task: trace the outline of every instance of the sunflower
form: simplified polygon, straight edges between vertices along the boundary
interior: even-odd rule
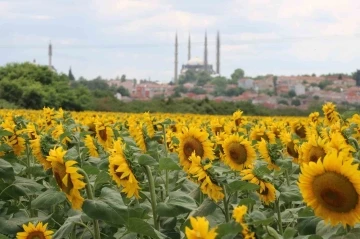
[[[114,181],[116,182],[119,187],[121,186],[123,187],[122,192],[126,193],[128,198],[134,196],[139,199],[139,183],[135,177],[124,155],[120,139],[114,142],[114,147],[111,151],[109,158],[109,173]]]
[[[132,117],[128,119],[128,121],[129,129],[128,129],[131,136],[135,141],[137,146],[143,151],[141,152],[146,152],[147,148],[146,147],[146,143],[144,138],[143,129],[143,124],[140,122],[139,124],[133,115]]]
[[[299,160],[301,163],[305,163],[314,162],[318,161],[320,159],[321,161],[329,150],[329,146],[327,145],[327,141],[323,139],[320,137],[313,135],[314,136],[310,136],[309,140],[301,145],[300,149]]]
[[[320,116],[319,112],[314,112],[310,114],[308,118],[309,118],[310,122],[311,122],[315,124],[317,124],[319,122],[319,118]]]
[[[278,145],[276,144],[271,144],[267,142],[263,139],[261,139],[261,140],[257,145],[258,151],[260,155],[261,158],[265,160],[268,164],[268,168],[271,169],[279,170],[280,169],[275,163],[275,161],[281,157],[280,153],[278,151]]]
[[[89,151],[90,156],[95,157],[99,157],[99,154],[98,154],[96,146],[94,142],[94,138],[90,135],[86,135],[84,141],[84,143],[86,147]]]
[[[43,109],[43,118],[45,122],[45,127],[49,128],[53,127],[51,126],[56,123],[55,118],[55,113],[53,108],[45,107]]]
[[[266,128],[266,126],[262,125],[254,125],[256,126],[252,128],[250,134],[250,139],[253,140],[260,141],[263,139],[269,142],[274,143],[275,143],[276,137],[274,133]]]
[[[207,158],[213,160],[214,158],[213,145],[208,138],[209,137],[208,133],[199,129],[200,128],[190,127],[191,128],[183,127],[182,133],[178,134],[179,144],[178,151],[179,155],[180,163],[186,171],[190,167],[191,163],[189,160],[189,158],[194,151],[197,157],[198,156],[202,159]]]
[[[32,152],[35,157],[40,163],[43,166],[44,170],[51,168],[51,162],[50,162],[46,160],[46,156],[43,155],[41,148],[41,135],[36,135],[34,139],[30,140],[29,139],[31,150],[32,148]]]
[[[191,165],[189,169],[188,170],[188,175],[189,173],[191,179],[195,179],[196,183],[198,183],[202,192],[207,195],[213,200],[216,201],[222,200],[224,197],[224,193],[222,192],[222,188],[215,183],[213,181],[211,177],[207,171],[207,169],[211,168],[211,163],[209,163],[205,165],[202,164],[201,159],[200,157],[195,155],[195,152],[193,152],[189,159],[191,161]]]
[[[144,120],[146,127],[148,135],[151,138],[153,138],[155,134],[155,132],[152,118],[151,117],[149,112],[147,112],[143,114],[144,118]]]
[[[242,116],[243,112],[244,111],[238,110],[235,112],[234,112],[232,116],[235,124],[236,126],[240,126],[243,123],[244,119],[243,114]]]
[[[325,123],[328,125],[330,125],[336,122],[340,119],[339,114],[336,110],[336,106],[332,103],[331,102],[327,102],[327,103],[323,105],[322,109],[324,113],[325,119]]]
[[[83,189],[85,187],[85,183],[81,180],[83,176],[77,172],[77,168],[73,166],[78,163],[73,160],[69,160],[64,163],[64,156],[66,153],[61,146],[60,147],[50,150],[49,155],[46,159],[51,162],[52,171],[57,183],[60,188],[66,195],[68,199],[71,203],[73,209],[81,209],[84,199],[81,195],[79,190]]]
[[[60,140],[60,138],[64,133],[64,129],[62,123],[60,123],[58,124],[52,128],[52,130],[51,134],[54,139],[56,139]],[[71,141],[71,139],[67,136],[63,138],[61,142],[62,144],[66,144],[66,143]]]
[[[22,232],[18,232],[16,236],[17,239],[51,239],[52,237],[53,231],[49,230],[47,230],[47,222],[44,226],[42,222],[38,222],[36,226],[30,222],[27,224],[29,225],[23,224],[23,227],[24,231]]]
[[[216,135],[224,131],[224,120],[223,118],[219,119],[220,118],[215,118],[210,121],[210,123],[211,129],[214,135]]]
[[[295,139],[292,139],[291,133],[286,131],[282,131],[280,135],[280,139],[283,144],[285,147],[285,152],[290,156],[293,158],[293,162],[298,162],[299,154],[299,140]]]
[[[292,121],[291,124],[292,131],[299,137],[302,139],[305,139],[307,135],[307,130],[306,126],[302,120],[294,120],[296,121]]]
[[[354,125],[355,126],[354,128],[353,137],[354,137],[359,140],[360,140],[360,116],[359,114],[355,114],[349,119],[349,123]]]
[[[241,180],[250,182],[251,183],[259,185],[260,188],[257,191],[257,193],[263,203],[267,205],[275,201],[276,195],[276,191],[274,185],[269,182],[266,181],[256,174],[256,169],[252,165],[249,169],[245,169],[240,172],[241,177],[242,176]]]
[[[114,133],[112,128],[109,122],[103,119],[98,118],[95,122],[96,137],[98,141],[106,150],[111,148],[112,146]]]
[[[231,169],[239,171],[246,167],[247,167],[252,164],[256,158],[256,152],[251,145],[251,143],[243,137],[236,135],[231,135],[225,139],[222,145],[222,147],[224,152],[223,159],[226,164],[230,166]]]
[[[338,154],[343,154],[346,161],[347,160],[352,160],[352,153],[357,151],[350,145],[349,145],[343,135],[339,132],[333,132],[335,133],[330,133],[330,139],[331,139],[328,145],[331,150],[335,150]]]
[[[268,182],[264,182],[265,186],[265,189],[258,192],[259,193],[260,199],[265,205],[269,205],[269,204],[274,202],[276,198],[276,191],[274,185]]]
[[[360,175],[358,169],[358,165],[343,159],[342,156],[333,151],[325,156],[323,160],[319,160],[316,162],[311,162],[302,166],[298,184],[303,197],[304,202],[309,206],[313,208],[316,215],[333,225],[340,223],[344,226],[348,225],[353,226],[359,221],[360,215]]]
[[[215,238],[217,234],[215,231],[216,231],[216,228],[209,230],[209,223],[206,219],[205,217],[199,217],[193,218],[195,217],[190,217],[190,221],[192,229],[191,229],[188,227],[185,228],[185,233],[187,238],[190,239],[215,239]]]
[[[12,133],[12,135],[7,136],[3,136],[3,142],[9,145],[12,149],[14,153],[14,154],[18,156],[22,154],[26,147],[25,144],[25,139],[20,135],[22,131],[20,130],[16,130],[16,124],[12,121],[14,120],[6,120],[0,125],[2,129]]]
[[[244,217],[247,212],[247,206],[243,205],[241,206],[237,206],[233,211],[233,218],[234,218],[236,222],[241,223],[245,222],[244,221]]]

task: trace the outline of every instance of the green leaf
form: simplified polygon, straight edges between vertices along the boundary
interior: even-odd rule
[[[283,239],[293,239],[297,232],[297,230],[296,229],[291,227],[287,227],[284,232],[283,235]]]
[[[238,191],[254,191],[258,189],[259,189],[259,185],[258,185],[251,183],[243,181],[233,181],[227,185],[228,189],[228,190],[230,193]]]
[[[156,239],[160,239],[167,238],[163,234],[156,230],[149,224],[141,219],[137,218],[129,218],[127,225],[127,229],[132,232],[135,232],[145,236],[149,236],[151,238]]]
[[[322,220],[317,217],[313,216],[311,217],[303,218],[299,218],[297,227],[300,235],[308,235],[315,234],[316,232],[316,227],[320,220]]]
[[[86,199],[83,204],[82,208],[84,212],[91,218],[105,221],[111,224],[120,225],[125,225],[128,214],[127,205],[126,207],[119,192],[109,188],[105,187],[101,189],[101,194],[99,199],[93,200]]]
[[[61,203],[66,200],[66,197],[64,193],[53,189],[50,189],[42,193],[36,198],[31,202],[31,207],[34,208],[41,209],[45,209],[49,208],[53,205],[57,205],[57,204]]]
[[[254,211],[250,213],[249,216],[250,217],[252,222],[251,223],[252,225],[257,226],[261,225],[265,226],[270,224],[274,221],[274,217],[267,218],[262,212],[258,211]]]
[[[240,224],[235,222],[231,222],[229,223],[225,223],[218,225],[216,231],[218,235],[215,237],[218,239],[232,239],[236,237],[236,235],[242,231],[242,228]]]
[[[71,148],[67,150],[67,151],[64,157],[69,160],[76,160],[79,156],[79,154],[75,146]]]
[[[325,239],[327,239],[336,234],[338,230],[341,226],[341,225],[332,226],[331,224],[324,223],[326,222],[322,220],[322,221],[319,222],[316,227],[316,234],[323,237]]]
[[[100,171],[99,171],[98,167],[94,166],[87,164],[89,165],[83,165],[82,168],[88,175],[98,175]]]
[[[153,157],[147,154],[142,154],[138,159],[138,163],[141,165],[157,165],[158,163]]]
[[[181,170],[180,166],[171,158],[170,157],[168,158],[160,158],[159,163],[159,169],[162,170]]]
[[[8,220],[2,217],[0,217],[0,233],[8,235],[13,235],[17,233],[18,232],[23,230],[22,225],[27,223],[30,222],[40,221],[45,222],[51,217],[51,213],[49,216],[37,217],[32,218],[22,217],[18,217],[12,218]]]
[[[163,202],[157,204],[157,209],[156,209],[159,215],[159,216],[170,217],[175,217],[181,214],[187,213],[197,209],[197,205],[195,200],[194,199],[183,192],[179,191],[175,191],[177,192],[171,192],[169,196],[169,199],[165,202],[167,203],[161,203]]]
[[[10,238],[2,234],[0,234],[0,239],[8,239]]]
[[[360,238],[360,228],[353,228],[352,230],[344,235],[338,236],[334,235],[328,239],[356,239]]]
[[[54,239],[58,239],[67,238],[70,234],[73,228],[74,221],[75,222],[81,222],[81,214],[79,214],[74,216],[68,217],[61,227],[55,232],[52,238]]]
[[[107,171],[99,171],[101,172],[97,175],[94,186],[95,190],[97,190],[103,186],[101,185],[108,184],[110,181],[111,183],[111,179],[110,176]]]
[[[271,238],[276,239],[280,239],[281,237],[275,229],[269,226],[266,226],[266,230],[267,230],[269,236],[270,234]]]
[[[33,195],[40,191],[45,187],[42,185],[37,183],[33,180],[15,176],[15,181],[11,184],[0,184],[0,191],[5,195],[9,196],[13,198],[17,198],[20,196]]]
[[[3,159],[0,158],[0,178],[4,179],[5,182],[11,182],[15,180],[15,176],[13,168],[13,166],[8,162]]]
[[[5,136],[9,136],[13,135],[13,133],[6,130],[0,129],[0,138],[4,137]]]
[[[217,207],[216,203],[212,200],[208,198],[206,198],[199,207],[190,214],[190,215],[194,217],[201,216],[205,216],[209,215],[215,211]]]
[[[302,201],[303,199],[298,187],[299,186],[293,185],[292,186],[286,187],[282,187],[280,191],[280,200],[287,202]]]

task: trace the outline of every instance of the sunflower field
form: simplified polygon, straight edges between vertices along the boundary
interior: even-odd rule
[[[307,117],[246,117],[240,109],[229,116],[145,113],[141,114],[97,112],[67,112],[44,107],[41,111],[19,110],[0,110],[0,239],[12,238],[29,239],[69,238],[122,239],[140,238],[205,239],[225,238],[310,239],[360,238],[360,146],[360,115],[356,114],[346,118],[338,113],[334,104],[329,102],[323,105],[322,112],[313,112]]]

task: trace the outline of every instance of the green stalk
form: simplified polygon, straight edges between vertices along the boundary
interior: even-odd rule
[[[85,187],[88,199],[92,200],[94,199],[93,192],[91,187],[89,178],[85,171],[84,170],[79,168],[78,171],[80,174],[84,176],[84,180],[86,184],[86,187]],[[93,220],[94,228],[94,238],[96,239],[100,239],[100,232],[98,220]]]
[[[275,202],[274,207],[275,205],[275,209],[277,213],[278,221],[277,219],[279,229],[280,235],[283,235],[283,231],[282,222],[280,210],[279,204],[279,200],[278,198]]]
[[[163,142],[165,151],[165,155],[167,158],[168,154],[168,151],[166,137],[166,125],[162,125],[163,127],[162,126],[163,136]],[[167,170],[165,170],[165,194],[167,198],[169,194],[169,171]]]
[[[225,186],[223,184],[222,186],[224,193],[224,197],[223,202],[224,206],[225,218],[226,222],[229,222],[230,221],[229,206],[228,207],[229,201],[227,199],[228,197]]]
[[[285,174],[286,178],[287,186],[290,186],[290,179],[288,171],[288,169],[285,169]]]
[[[156,230],[159,230],[159,223],[157,219],[156,204],[156,196],[154,180],[152,174],[150,167],[147,165],[145,165],[144,168],[145,168],[145,172],[147,176],[149,183],[149,189],[151,197],[151,203],[153,215],[154,226]]]

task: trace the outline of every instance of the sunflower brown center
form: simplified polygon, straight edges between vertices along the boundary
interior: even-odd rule
[[[239,118],[235,120],[236,127],[237,126],[239,126],[242,122],[242,118]]]
[[[214,129],[215,135],[216,135],[221,132],[224,131],[224,128],[220,126],[219,127],[215,127]]]
[[[288,143],[287,146],[287,151],[289,155],[295,158],[298,158],[299,154],[298,153],[295,149],[295,145],[293,141],[292,141]]]
[[[69,194],[71,189],[73,188],[73,184],[70,176],[71,175],[66,173],[66,168],[64,164],[59,163],[55,162],[53,166],[53,173],[56,181],[61,190],[67,194]],[[68,185],[65,185],[62,180],[64,177],[68,177],[67,179]]]
[[[296,128],[295,132],[300,138],[304,138],[306,137],[306,133],[305,128],[302,124],[301,126]]]
[[[357,207],[359,196],[351,181],[346,177],[340,174],[333,172],[325,172],[325,173],[314,178],[313,184],[312,184],[315,195],[320,205],[328,209],[328,210],[337,212],[342,213],[346,213]]]
[[[101,139],[105,141],[107,140],[107,137],[106,128],[105,128],[101,130],[98,131],[100,132],[98,132]]]
[[[35,231],[34,232],[30,232],[26,238],[27,239],[44,239],[47,237],[45,237],[43,232]]]
[[[321,161],[322,160],[326,154],[323,148],[318,146],[314,146],[316,147],[311,147],[310,151],[309,152],[309,158],[311,162],[315,162],[316,163],[320,157]]]
[[[187,139],[184,145],[183,151],[187,159],[188,158],[189,158],[194,151],[196,155],[201,157],[202,158],[204,154],[204,150],[202,144],[198,139],[191,137]]]
[[[236,142],[231,142],[233,143],[230,143],[228,147],[229,147],[229,154],[232,161],[238,164],[243,164],[246,162],[247,156],[247,152],[245,146],[241,144]]]
[[[269,191],[267,187],[264,187],[266,188],[259,193],[262,195],[268,195]]]

